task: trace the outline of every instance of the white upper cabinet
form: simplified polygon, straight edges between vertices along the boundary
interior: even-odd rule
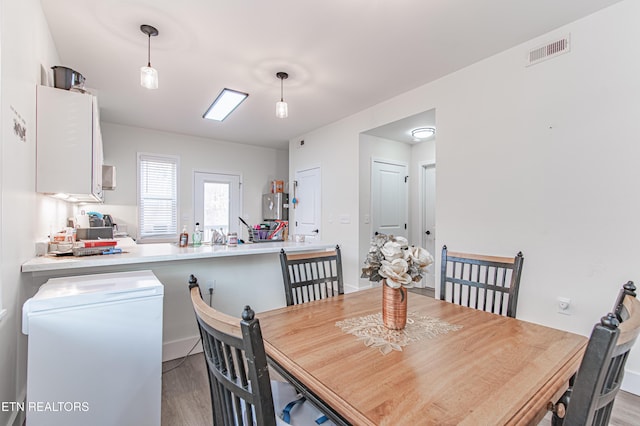
[[[97,100],[95,96],[44,86],[37,86],[37,147],[36,192],[51,194],[68,194],[70,201],[103,202],[102,175],[103,154]]]

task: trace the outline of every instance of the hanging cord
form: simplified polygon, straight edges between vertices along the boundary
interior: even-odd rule
[[[281,82],[281,102],[283,102],[283,84],[284,78],[282,77],[280,78]]]
[[[178,364],[166,370],[162,371],[162,374],[164,374],[178,368],[179,367],[184,363],[196,347],[201,341],[200,337],[197,341],[184,357],[182,359]]]
[[[201,341],[201,336],[188,352],[182,359],[178,364],[166,370],[162,371],[162,374],[164,374],[180,367],[187,359],[193,351]],[[197,278],[193,275],[191,275],[189,280],[190,286],[194,285],[197,286]],[[209,300],[210,298],[209,304],[211,307],[212,300],[213,288],[209,288]]]
[[[150,60],[150,43],[151,33],[149,33],[148,36],[148,67],[151,67]]]

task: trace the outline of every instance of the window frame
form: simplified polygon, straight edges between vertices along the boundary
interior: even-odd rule
[[[176,242],[181,231],[179,227],[180,221],[180,157],[176,155],[162,154],[146,152],[137,152],[137,166],[136,170],[137,192],[136,196],[137,210],[137,243],[144,243]],[[176,169],[175,190],[175,233],[168,234],[143,236],[142,231],[141,193],[141,161],[151,161],[156,158],[159,162],[165,162],[175,164]]]

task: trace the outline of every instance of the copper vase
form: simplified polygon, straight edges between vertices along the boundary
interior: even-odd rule
[[[387,328],[395,330],[400,330],[405,328],[407,316],[407,300],[408,292],[406,288],[402,286],[396,289],[391,287],[386,284],[386,281],[383,280],[382,285],[382,315],[384,326]]]

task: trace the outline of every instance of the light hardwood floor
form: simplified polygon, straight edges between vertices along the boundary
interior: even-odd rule
[[[202,353],[189,356],[179,367],[171,369],[183,361],[179,360],[168,361],[163,364],[163,369],[162,392],[162,426],[203,426],[212,424],[209,387],[204,358]],[[616,399],[610,425],[615,426],[640,426],[640,396],[620,391]],[[433,297],[433,289],[412,289],[412,293],[421,294]],[[550,414],[538,426],[551,426]]]
[[[161,426],[200,426],[212,424],[212,417],[208,378],[203,353],[198,353],[190,356],[178,367],[163,374],[162,381]],[[163,363],[163,372],[177,365],[182,360],[174,360]]]

